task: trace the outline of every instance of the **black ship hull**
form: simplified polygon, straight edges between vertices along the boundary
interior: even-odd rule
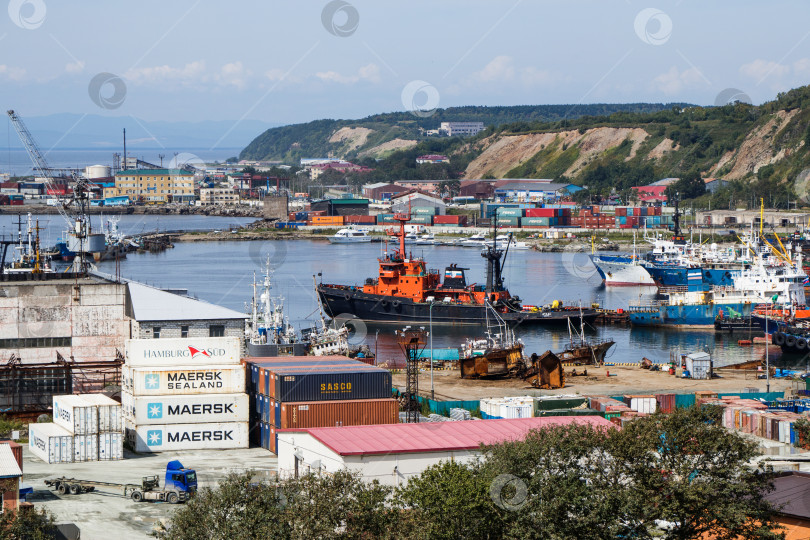
[[[398,323],[427,324],[432,320],[432,324],[449,325],[478,325],[485,324],[487,320],[487,310],[484,305],[435,302],[431,311],[431,303],[414,301],[406,298],[369,294],[347,287],[318,285],[318,292],[325,311],[332,318],[356,318],[366,321],[381,323]],[[498,314],[510,325],[556,325],[567,326],[569,320],[578,327],[581,318],[585,324],[593,324],[599,314],[593,309],[568,308],[531,311],[512,311]]]

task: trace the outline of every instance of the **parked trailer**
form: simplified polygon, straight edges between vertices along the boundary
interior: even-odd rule
[[[197,490],[196,471],[184,468],[179,461],[175,460],[167,464],[164,488],[160,488],[159,476],[155,475],[143,477],[140,485],[89,480],[61,477],[44,481],[46,485],[54,489],[61,495],[75,495],[83,493],[93,492],[98,487],[109,487],[123,490],[123,496],[131,498],[134,502],[151,501],[160,501],[175,504],[187,501]]]

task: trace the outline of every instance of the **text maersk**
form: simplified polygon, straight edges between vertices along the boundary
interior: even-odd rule
[[[168,442],[190,442],[213,441],[233,441],[233,430],[203,430],[205,431],[179,432],[169,432],[167,435]]]
[[[231,414],[235,413],[233,404],[196,404],[194,405],[170,405],[167,407],[168,415],[191,415],[214,414]]]
[[[200,353],[210,357],[226,356],[226,350],[219,348],[198,349],[193,353],[187,349],[145,350],[143,354],[144,358],[188,358]]]
[[[167,373],[168,381],[167,386],[169,390],[192,389],[203,389],[222,388],[223,384],[222,379],[222,372],[215,372],[207,371],[205,372],[171,373]]]

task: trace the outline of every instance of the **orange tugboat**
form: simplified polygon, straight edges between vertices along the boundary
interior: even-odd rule
[[[428,269],[424,260],[405,253],[405,224],[411,219],[408,213],[393,216],[399,223],[399,230],[389,230],[387,234],[398,239],[398,248],[394,254],[386,253],[379,261],[379,275],[377,279],[368,278],[363,286],[342,285],[319,283],[316,290],[329,317],[349,316],[380,323],[427,323],[432,320],[433,324],[471,324],[480,325],[486,322],[487,303],[509,324],[554,324],[567,325],[570,319],[574,324],[592,323],[599,314],[594,310],[560,306],[557,301],[553,307],[522,306],[520,298],[511,295],[504,286],[502,274],[503,262],[508,251],[498,249],[494,240],[482,253],[487,262],[486,283],[482,285],[466,283],[465,269],[453,264],[445,268],[443,281],[437,269]]]

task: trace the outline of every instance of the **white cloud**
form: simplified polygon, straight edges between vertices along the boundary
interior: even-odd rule
[[[468,86],[483,84],[519,82],[527,86],[545,85],[561,81],[564,78],[545,70],[541,70],[531,66],[527,67],[517,67],[513,57],[505,55],[499,55],[492,60],[479,71],[473,72],[466,82]]]
[[[680,72],[674,65],[666,72],[659,75],[653,79],[653,86],[659,91],[665,94],[673,95],[682,93],[686,88],[695,86],[699,84],[706,84],[698,69],[694,68],[690,68]]]
[[[740,67],[740,73],[748,77],[761,81],[769,77],[778,78],[783,77],[791,71],[791,67],[771,61],[767,61],[762,59],[757,59],[750,63],[744,64]]]
[[[0,65],[0,76],[7,78],[14,81],[20,81],[24,79],[27,71],[23,68],[19,68],[5,65]]]
[[[76,62],[65,64],[65,71],[72,74],[76,73],[80,73],[84,70],[85,66],[85,61],[76,61]]]
[[[247,84],[247,80],[250,76],[251,72],[245,69],[241,61],[237,61],[237,62],[225,64],[221,69],[219,74],[216,76],[216,80],[221,84],[230,86],[234,86],[240,89],[244,88]]]
[[[203,81],[206,73],[206,65],[204,61],[194,61],[185,65],[181,68],[175,68],[168,65],[131,69],[123,75],[126,79],[136,84],[163,83],[172,82],[184,84],[189,84]]]
[[[798,60],[794,63],[793,68],[795,74],[802,77],[806,77],[810,76],[810,58],[805,58]]]
[[[496,57],[491,61],[481,70],[472,74],[472,79],[478,82],[485,83],[514,80],[516,70],[514,66],[514,59],[509,56],[502,55]]]
[[[314,75],[319,79],[326,82],[331,82],[341,84],[354,84],[362,81],[367,82],[377,83],[381,81],[379,67],[373,63],[360,67],[356,74],[344,75],[335,71],[318,72]]]

